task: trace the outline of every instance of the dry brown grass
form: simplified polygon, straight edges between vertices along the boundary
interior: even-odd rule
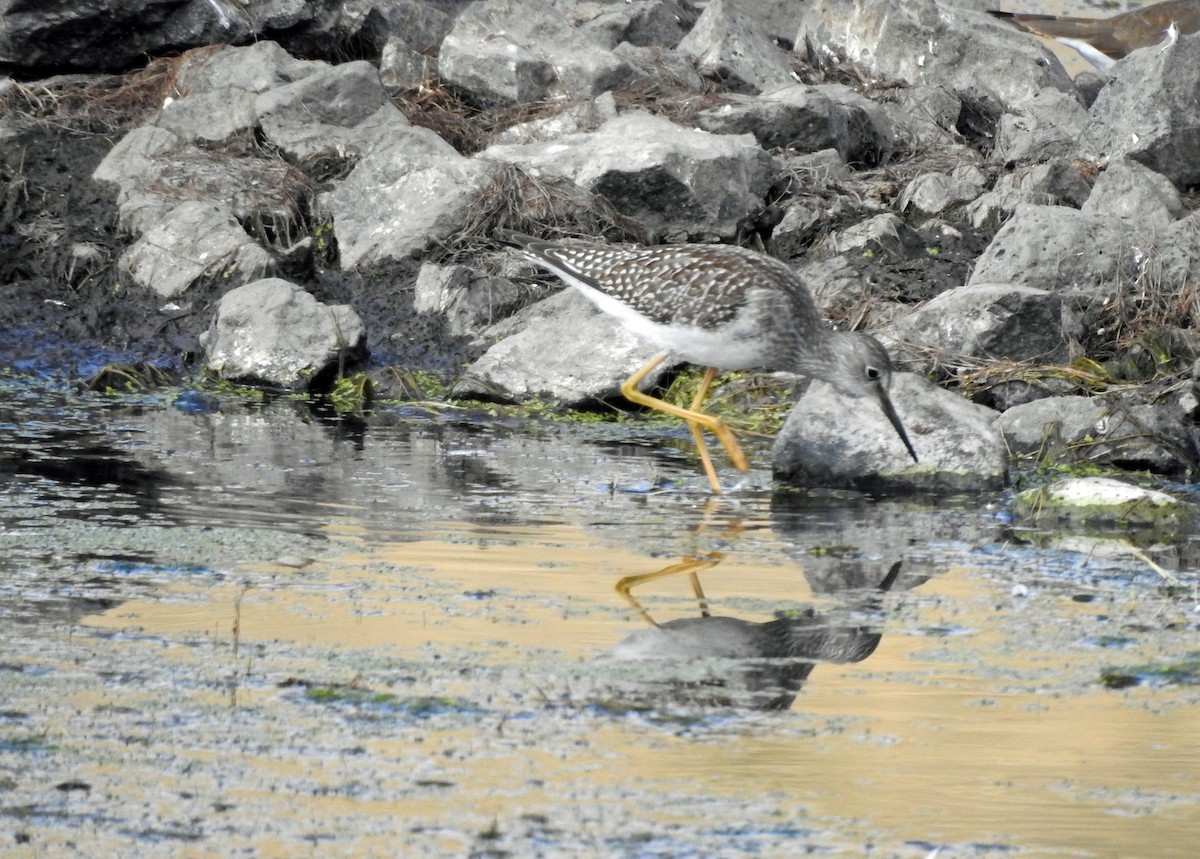
[[[66,75],[26,84],[15,82],[0,102],[0,109],[15,111],[36,119],[56,124],[76,132],[115,135],[143,124],[159,110],[166,97],[180,97],[178,77],[180,67],[184,62],[216,52],[221,46],[210,46],[193,50],[178,56],[153,60],[145,67],[125,75],[92,76]]]
[[[565,178],[535,176],[517,165],[505,165],[500,168],[487,189],[478,195],[474,205],[458,232],[444,243],[436,258],[440,262],[470,258],[492,245],[491,235],[498,227],[549,237],[601,237],[612,241],[631,240],[646,242],[648,238],[637,223],[617,212],[603,196],[591,193]]]

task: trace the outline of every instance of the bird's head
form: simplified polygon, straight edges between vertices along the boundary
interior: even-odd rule
[[[918,458],[889,396],[892,374],[891,361],[884,347],[873,337],[864,333],[835,331],[830,333],[813,365],[806,372],[831,384],[845,394],[877,401],[914,460]]]

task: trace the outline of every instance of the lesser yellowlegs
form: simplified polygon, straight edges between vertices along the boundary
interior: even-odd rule
[[[892,368],[885,349],[869,335],[832,329],[821,319],[807,286],[792,269],[780,260],[734,245],[615,246],[579,240],[545,241],[504,229],[497,237],[522,248],[530,259],[568,283],[642,339],[663,350],[622,384],[621,393],[631,402],[681,417],[687,422],[714,493],[722,491],[701,431],[704,427],[716,434],[736,468],[744,472],[750,467],[732,432],[720,418],[700,410],[718,370],[761,369],[788,371],[827,381],[846,394],[876,400],[914,460],[918,457],[888,395]],[[674,405],[640,391],[637,386],[670,355],[707,368],[690,409]]]

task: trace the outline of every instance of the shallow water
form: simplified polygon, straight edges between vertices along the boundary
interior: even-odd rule
[[[825,855],[940,856],[1193,856],[1200,831],[1196,575],[1191,544],[1145,548],[1174,584],[1114,536],[1036,534],[1010,524],[1005,496],[875,500],[852,494],[772,492],[766,471],[754,470],[741,489],[714,501],[679,432],[637,421],[599,426],[492,419],[481,413],[386,415],[355,431],[315,420],[302,405],[179,400],[107,401],[11,385],[0,409],[0,629],[0,822],[19,855],[203,855],[790,856],[809,850]],[[861,661],[697,659],[718,627],[704,613],[765,624],[782,612],[795,641],[832,630],[861,650]],[[670,633],[637,650],[627,637],[654,633],[647,620],[703,623],[691,644]],[[686,660],[615,660],[612,653],[670,654],[690,647]],[[749,441],[748,455],[761,466],[770,457],[765,441]],[[877,588],[898,561],[900,573],[886,593]],[[614,588],[632,576],[631,604]]]

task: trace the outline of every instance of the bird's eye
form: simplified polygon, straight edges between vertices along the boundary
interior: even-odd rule
[[[881,379],[881,373],[878,368],[871,366],[867,366],[865,372],[866,372],[866,376],[869,380],[874,381]]]

